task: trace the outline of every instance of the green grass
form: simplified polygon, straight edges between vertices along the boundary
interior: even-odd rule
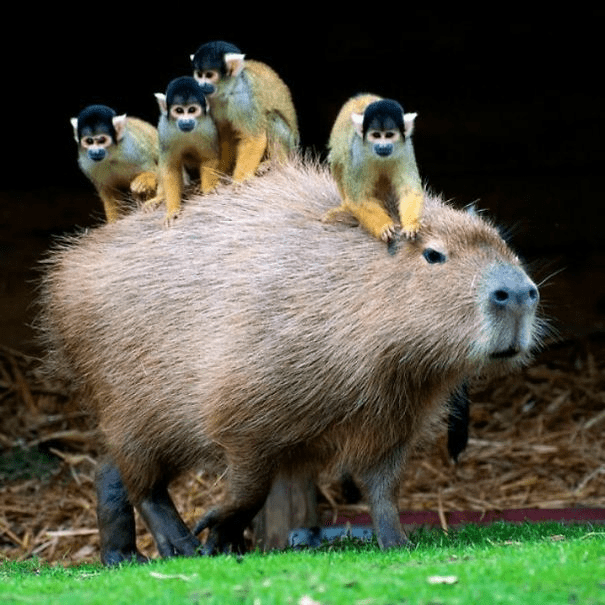
[[[65,568],[32,561],[21,563],[6,562],[0,565],[0,603],[122,604],[233,604],[246,603],[257,605],[279,603],[299,605],[305,596],[318,603],[351,605],[492,603],[539,604],[605,604],[605,528],[601,526],[558,524],[554,523],[514,525],[498,523],[487,527],[468,526],[447,536],[437,531],[420,531],[412,536],[417,545],[413,550],[380,551],[375,545],[351,542],[323,547],[314,551],[252,553],[243,557],[223,556],[211,558],[159,560],[146,565],[130,565],[109,569],[94,565]],[[433,583],[436,576],[450,578],[454,583]]]

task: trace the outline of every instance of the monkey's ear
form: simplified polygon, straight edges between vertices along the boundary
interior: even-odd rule
[[[357,113],[351,113],[351,120],[354,126],[356,133],[363,139],[363,121],[364,117],[363,114]]]
[[[413,132],[415,118],[417,117],[417,113],[404,113],[404,133],[406,137],[410,136]]]
[[[237,76],[242,70],[244,66],[244,61],[245,55],[236,53],[225,53],[224,58],[225,63],[228,75],[231,76]]]
[[[167,115],[168,111],[167,108],[166,95],[163,93],[155,93],[155,96],[161,113],[165,115]]]
[[[78,126],[78,118],[74,117],[70,119],[70,122],[72,126],[75,140],[79,143],[78,132],[77,130]]]
[[[126,114],[121,114],[123,115],[113,117],[112,120],[116,133],[116,142],[121,140],[124,134],[125,130],[127,117]]]

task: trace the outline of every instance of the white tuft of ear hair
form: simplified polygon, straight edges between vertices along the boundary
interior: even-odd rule
[[[363,138],[363,123],[364,115],[361,113],[351,113],[351,120],[353,124],[358,135]]]
[[[78,125],[78,121],[77,117],[73,117],[69,119],[72,126],[75,140],[79,143],[78,133],[77,129]]]
[[[404,113],[404,133],[406,137],[410,136],[412,134],[414,127],[414,122],[418,114],[416,113]]]
[[[225,64],[227,69],[227,73],[231,76],[237,76],[241,72],[244,67],[244,62],[245,54],[235,53],[225,53],[224,58]]]
[[[154,95],[158,104],[160,111],[163,115],[167,115],[168,112],[167,109],[166,95],[164,93],[158,92],[160,93],[155,93]]]
[[[126,125],[127,117],[126,113],[112,118],[112,122],[116,132],[116,142],[121,140],[124,134]]]

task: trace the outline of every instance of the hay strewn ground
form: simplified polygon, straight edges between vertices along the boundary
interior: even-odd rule
[[[493,510],[513,508],[605,507],[605,447],[603,439],[605,424],[605,343],[595,340],[581,344],[566,343],[543,353],[533,366],[516,375],[474,387],[472,394],[470,441],[457,466],[446,457],[445,434],[439,442],[416,453],[401,489],[401,510]],[[48,561],[67,564],[99,559],[93,479],[96,453],[95,429],[88,415],[66,397],[59,387],[41,379],[36,370],[36,361],[16,351],[0,347],[0,448],[0,556],[4,559],[22,559],[36,555]],[[222,485],[215,478],[195,473],[182,478],[171,490],[186,521],[191,524],[221,495]],[[350,505],[341,501],[337,484],[321,485],[325,500],[321,508],[341,512],[365,511],[364,504]],[[154,542],[140,523],[138,540],[144,553],[155,557]]]

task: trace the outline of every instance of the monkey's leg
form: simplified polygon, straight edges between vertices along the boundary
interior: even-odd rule
[[[162,168],[160,175],[162,190],[165,199],[166,209],[165,224],[170,224],[178,215],[180,211],[182,198],[183,182],[182,169],[180,165],[176,166],[170,165]]]
[[[107,222],[109,223],[114,222],[119,219],[121,214],[119,201],[116,199],[113,190],[109,188],[99,190],[99,195],[102,201]]]
[[[419,230],[421,225],[420,221],[424,203],[424,196],[422,191],[407,189],[400,193],[399,204],[399,214],[402,227],[402,231],[405,236],[409,238],[414,238]]]
[[[370,468],[358,474],[364,487],[369,504],[374,526],[379,544],[383,549],[401,546],[410,544],[401,526],[398,509],[398,494],[401,474],[404,458],[403,447],[397,447]]]
[[[344,204],[342,204],[329,210],[323,215],[322,220],[324,222],[331,222],[340,218],[342,218],[343,215],[350,214],[347,208]]]
[[[221,130],[220,147],[220,158],[218,168],[219,173],[224,174],[231,174],[234,164],[234,151],[236,143],[232,136],[230,136],[230,131]]]
[[[209,193],[215,189],[218,184],[220,178],[219,165],[219,159],[212,158],[201,163],[200,170],[200,188],[202,193],[205,194]]]
[[[232,552],[245,552],[244,531],[250,524],[265,502],[270,489],[273,477],[272,465],[267,461],[263,464],[255,464],[253,469],[251,463],[236,464],[229,462],[229,496],[226,503],[208,512],[197,524],[193,530],[195,536],[204,529],[209,528],[209,534],[202,552],[207,555]]]
[[[114,565],[124,561],[135,560],[141,562],[148,560],[137,551],[134,510],[130,503],[118,469],[110,460],[106,459],[98,467],[95,478],[95,483],[97,498],[97,519],[99,531],[102,562],[106,565]]]
[[[234,182],[241,182],[253,176],[261,162],[267,147],[267,137],[265,131],[259,135],[254,136],[250,135],[242,136],[237,145],[237,155],[233,175]]]
[[[170,557],[178,555],[191,556],[196,555],[200,546],[199,540],[190,532],[177,511],[165,485],[161,484],[154,487],[148,495],[139,502],[137,507],[155,541],[159,554],[163,557]]]
[[[382,204],[378,199],[370,197],[357,202],[346,200],[345,203],[349,210],[358,220],[373,236],[386,242],[390,240],[395,235],[397,227],[395,223],[384,208]]]

